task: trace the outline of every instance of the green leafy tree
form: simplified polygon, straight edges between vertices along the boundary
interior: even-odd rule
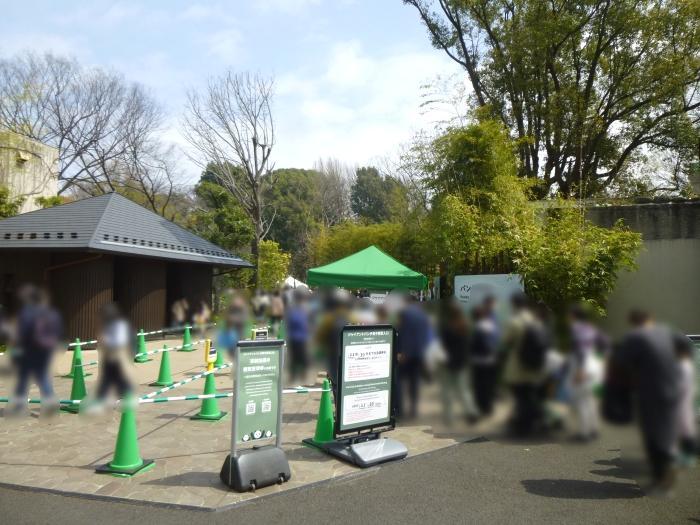
[[[620,221],[611,228],[598,227],[585,219],[580,208],[561,203],[558,207],[550,210],[542,219],[541,229],[527,239],[527,244],[523,246],[521,257],[516,260],[516,267],[523,276],[527,290],[536,298],[542,300],[556,312],[564,312],[569,304],[582,301],[587,303],[599,313],[604,314],[607,297],[614,287],[620,272],[634,270],[636,266],[635,259],[642,243],[640,234],[630,231]]]
[[[674,148],[679,131],[689,126],[689,114],[700,107],[700,31],[700,4],[695,0],[600,0],[551,2],[540,0],[495,1],[489,0],[403,0],[415,9],[428,31],[433,45],[444,52],[465,70],[473,89],[472,106],[489,112],[501,121],[516,140],[520,175],[538,180],[537,193],[540,197],[556,190],[565,197],[594,194],[606,188],[638,160],[640,152],[649,147]]]
[[[260,252],[258,271],[259,275],[259,285],[264,289],[270,290],[279,286],[288,274],[289,265],[291,260],[291,255],[281,250],[278,243],[270,240],[264,240],[259,244]]]
[[[20,197],[12,197],[8,188],[4,186],[0,186],[0,218],[7,218],[18,214],[21,207],[24,202],[24,198]]]
[[[254,234],[252,224],[248,216],[241,208],[237,202],[226,189],[212,182],[203,179],[195,188],[195,193],[203,205],[189,215],[189,225],[195,232],[211,242],[233,252],[240,252],[241,249],[249,246]]]
[[[60,205],[64,203],[64,199],[60,196],[52,196],[46,197],[42,196],[35,199],[35,203],[43,209],[52,207]]]
[[[375,167],[362,167],[357,169],[355,179],[351,189],[350,201],[353,213],[362,220],[377,223],[390,220],[392,216],[392,208],[395,214],[399,211],[398,205],[405,196],[401,183],[392,177],[383,177]]]
[[[267,222],[271,224],[266,237],[279,243],[281,249],[292,254],[291,270],[293,275],[303,275],[309,263],[309,253],[308,246],[310,238],[314,236],[318,230],[322,221],[323,213],[321,202],[322,198],[319,181],[321,174],[314,170],[292,169],[278,169],[271,174],[275,179],[275,183],[268,186],[264,194],[264,199],[267,204],[267,212],[270,216]]]

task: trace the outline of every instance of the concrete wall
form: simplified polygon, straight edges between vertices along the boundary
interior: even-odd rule
[[[58,153],[57,149],[8,131],[0,131],[0,184],[8,187],[13,197],[22,196],[26,198],[19,213],[36,210],[40,207],[35,203],[35,199],[42,196],[48,197],[57,195],[57,181]]]
[[[619,276],[618,283],[608,302],[608,317],[604,324],[614,335],[619,334],[625,329],[627,312],[635,306],[652,311],[659,320],[667,322],[686,333],[700,334],[700,202],[684,202],[680,203],[650,204],[590,208],[587,215],[592,221],[602,226],[609,226],[619,219],[623,219],[626,225],[643,234],[644,246],[638,257],[638,271],[627,272]]]

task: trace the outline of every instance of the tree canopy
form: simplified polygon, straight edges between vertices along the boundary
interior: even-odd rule
[[[432,44],[465,69],[473,89],[472,106],[488,111],[504,125],[516,140],[520,175],[537,180],[538,197],[556,191],[563,196],[590,196],[608,187],[632,167],[646,148],[671,148],[689,139],[698,146],[698,110],[700,103],[700,3],[686,0],[603,0],[548,2],[541,0],[438,0],[403,0],[415,9],[428,31]]]

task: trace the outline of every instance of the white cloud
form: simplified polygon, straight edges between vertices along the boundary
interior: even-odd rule
[[[398,51],[380,56],[371,56],[356,41],[335,44],[330,50],[325,65],[320,71],[289,74],[279,77],[276,107],[276,118],[278,125],[276,160],[278,166],[311,167],[316,159],[323,157],[335,157],[351,165],[371,163],[375,159],[392,153],[421,129],[432,126],[445,116],[440,108],[422,109],[421,86],[442,74],[452,74],[460,69],[441,54],[433,51]]]
[[[12,55],[19,52],[30,51],[41,53],[50,52],[56,55],[74,56],[81,57],[85,56],[85,49],[76,39],[57,34],[47,33],[22,32],[3,39],[0,43],[0,54],[7,55]]]
[[[237,60],[242,52],[242,36],[238,30],[234,28],[229,28],[224,30],[218,31],[213,33],[206,38],[206,44],[208,53],[229,64]]]

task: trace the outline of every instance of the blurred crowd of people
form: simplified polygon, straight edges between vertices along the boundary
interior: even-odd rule
[[[515,294],[503,305],[490,295],[468,309],[455,300],[423,302],[408,293],[391,293],[378,299],[363,291],[354,294],[342,289],[317,290],[287,287],[268,293],[258,290],[250,297],[234,290],[227,293],[225,306],[219,310],[215,339],[216,349],[233,355],[239,340],[250,338],[252,326],[268,326],[269,337],[286,339],[289,380],[305,384],[317,378],[308,376],[312,370],[324,370],[335,386],[337,379],[342,328],[349,324],[390,324],[398,333],[394,377],[394,412],[398,418],[418,418],[421,402],[421,385],[429,381],[439,387],[444,424],[452,426],[456,417],[470,424],[493,415],[498,400],[511,409],[506,430],[519,438],[563,429],[562,413],[552,409],[553,401],[569,403],[575,426],[572,438],[584,442],[596,439],[600,431],[600,414],[613,424],[638,420],[656,488],[666,491],[672,484],[675,464],[693,464],[697,455],[696,435],[694,347],[688,338],[657,322],[644,311],[630,312],[628,333],[615,343],[595,324],[593,313],[582,305],[573,305],[562,315],[531,301],[522,291]],[[52,383],[51,360],[58,349],[64,348],[62,318],[43,289],[28,285],[19,290],[19,308],[11,315],[0,312],[0,343],[12,348],[11,357],[17,380],[7,415],[26,413],[30,382],[38,384],[42,399],[42,411],[52,413],[59,409]],[[123,399],[135,390],[132,369],[135,333],[116,303],[103,306],[98,344],[99,376],[95,393],[85,403],[92,408],[101,406],[110,395]],[[206,303],[192,313],[185,298],[172,304],[173,320],[183,326],[190,315],[204,334],[213,314]]]

